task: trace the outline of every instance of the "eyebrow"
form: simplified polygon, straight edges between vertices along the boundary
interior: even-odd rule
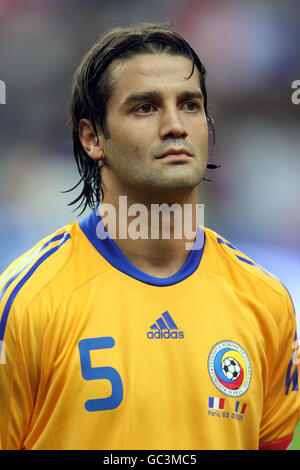
[[[162,94],[159,92],[154,90],[152,91],[137,93],[130,94],[124,101],[121,105],[122,107],[126,107],[132,104],[141,102],[146,101],[153,101],[155,102],[162,101]],[[186,99],[198,99],[203,100],[203,95],[200,90],[192,91],[186,90],[179,94],[179,100]]]

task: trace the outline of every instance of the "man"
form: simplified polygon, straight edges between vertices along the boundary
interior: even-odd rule
[[[289,446],[299,415],[296,326],[294,309],[286,288],[273,276],[212,230],[197,224],[198,187],[208,165],[209,119],[205,83],[205,69],[191,47],[176,33],[159,25],[146,25],[129,28],[116,28],[104,35],[84,57],[74,77],[71,100],[74,152],[83,185],[82,194],[74,201],[95,208],[90,215],[61,229],[43,240],[6,270],[0,279],[0,315],[1,363],[0,367],[1,449],[284,449]],[[157,218],[157,207],[165,207]],[[169,214],[167,230],[163,220]]]

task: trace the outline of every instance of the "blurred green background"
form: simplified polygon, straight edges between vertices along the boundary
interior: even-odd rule
[[[294,437],[292,442],[291,449],[292,450],[300,450],[300,422],[297,426]]]

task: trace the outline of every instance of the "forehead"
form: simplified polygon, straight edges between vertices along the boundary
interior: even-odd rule
[[[193,90],[201,90],[199,73],[196,67],[192,76],[190,77],[192,71],[193,63],[189,58],[182,56],[172,55],[164,53],[156,54],[140,54],[128,59],[122,59],[114,61],[110,66],[110,77],[112,81],[113,89],[112,97],[122,99],[124,96],[133,92],[152,90],[156,89],[162,92],[179,92],[183,88]]]

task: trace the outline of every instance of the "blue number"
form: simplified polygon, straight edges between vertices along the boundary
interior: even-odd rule
[[[89,338],[81,340],[78,344],[81,364],[82,377],[86,380],[101,380],[105,379],[110,381],[112,389],[112,392],[110,396],[106,398],[93,399],[86,401],[85,405],[86,411],[94,411],[111,410],[117,408],[123,400],[123,387],[121,378],[118,372],[112,367],[91,367],[90,351],[93,350],[105,349],[114,347],[115,343],[113,337],[99,337],[97,338]]]

